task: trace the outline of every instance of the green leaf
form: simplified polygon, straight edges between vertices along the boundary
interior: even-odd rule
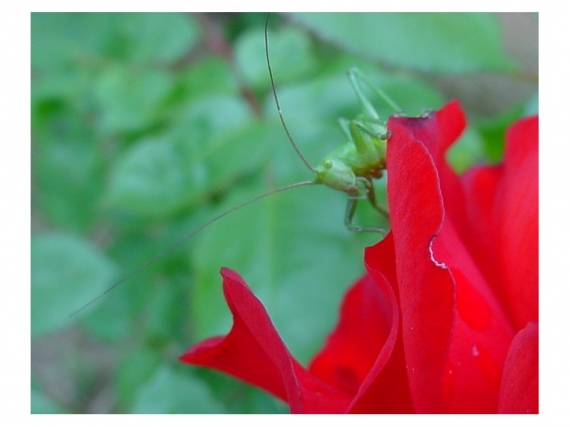
[[[233,130],[227,131],[214,136],[208,143],[208,154],[207,163],[210,170],[211,184],[215,190],[225,189],[234,185],[237,179],[257,170],[262,165],[275,145],[271,137],[273,129],[273,123],[255,121]]]
[[[474,165],[484,163],[486,160],[486,154],[483,140],[477,131],[473,127],[468,127],[457,142],[453,144],[446,154],[446,159],[453,169],[458,173],[462,173]]]
[[[310,42],[306,34],[298,29],[289,27],[276,32],[270,32],[268,38],[270,59],[275,79],[277,84],[295,79],[308,74],[316,67],[315,59],[310,48]],[[240,38],[236,45],[236,61],[242,73],[248,82],[256,88],[265,90],[270,87],[270,83],[265,55],[265,49],[263,29],[257,29],[247,33]]]
[[[393,66],[418,70],[443,73],[462,73],[478,71],[513,71],[514,67],[511,61],[505,57],[502,47],[501,34],[497,17],[487,13],[300,13],[294,15],[295,20],[315,32],[318,36],[343,48]]]
[[[198,27],[192,16],[176,13],[32,13],[32,70],[59,70],[72,66],[91,65],[95,66],[104,57],[122,62],[139,63],[161,62],[170,63],[180,60],[195,44],[200,36]]]
[[[156,61],[170,63],[180,60],[183,56],[189,52],[198,40],[200,35],[198,26],[191,15],[179,13],[130,13],[121,15],[121,22],[117,24],[120,35],[116,39],[122,46],[117,46],[117,50],[123,51],[128,60],[135,62],[152,62]]]
[[[423,81],[409,76],[394,75],[380,76],[370,75],[371,81],[375,83],[376,87],[380,88],[393,99],[406,115],[411,116],[417,116],[429,109],[436,110],[442,107],[446,102],[444,97],[437,89]],[[384,111],[385,117],[395,114],[381,99],[379,99],[372,94],[370,98],[380,114]]]
[[[98,104],[98,108],[101,112],[100,121],[100,127],[107,132],[134,131],[146,127],[150,127],[160,116],[162,105],[173,85],[172,77],[165,71],[154,69],[135,69],[123,66],[107,67],[101,75],[95,88],[95,94]]]
[[[81,115],[72,110],[55,108],[54,110],[45,110],[36,114],[36,130],[39,136],[34,140],[33,165],[33,176],[35,189],[33,201],[53,223],[67,230],[82,231],[89,227],[96,215],[97,201],[102,191],[104,163],[97,146],[93,140],[93,136],[83,123]]]
[[[49,118],[49,114],[62,107],[65,103],[66,108],[80,110],[84,105],[84,94],[92,85],[92,77],[88,69],[79,69],[75,70],[67,70],[57,73],[53,73],[36,76],[32,79],[32,91],[33,125],[42,119]],[[74,112],[76,115],[79,111]]]
[[[137,312],[134,307],[137,307],[138,300],[132,296],[137,296],[141,299],[148,296],[148,291],[146,288],[145,283],[140,280],[132,280],[122,284],[116,288],[110,293],[104,296],[92,310],[82,316],[81,323],[89,334],[101,342],[118,343],[124,342],[132,337],[131,336],[135,322]],[[136,286],[138,293],[132,290]],[[92,298],[97,296],[100,294],[94,294]]]
[[[109,207],[122,207],[134,212],[156,217],[168,215],[185,205],[190,184],[186,179],[186,163],[178,151],[175,141],[165,138],[150,138],[140,142],[131,149],[117,166],[104,200]]]
[[[478,129],[482,136],[487,157],[493,162],[497,162],[501,161],[503,157],[506,139],[506,134],[509,127],[518,119],[523,115],[525,105],[517,105],[489,119],[479,121],[478,125]]]
[[[217,400],[224,403],[225,409],[227,413],[236,414],[259,414],[290,413],[289,406],[281,400],[263,390],[236,378],[215,370],[200,367],[196,367],[190,372],[201,380],[208,384]]]
[[[152,378],[153,374],[162,361],[159,353],[143,346],[137,346],[137,348],[127,354],[121,361],[116,375],[115,385],[118,396],[121,402],[126,406],[131,406],[139,393],[142,385],[147,381]]]
[[[114,276],[114,266],[99,251],[88,242],[76,236],[62,233],[55,233],[32,237],[32,335],[34,336],[50,332],[74,322],[78,318],[70,318],[70,314],[101,293],[110,285]],[[93,307],[89,307],[84,310],[87,312]]]
[[[60,71],[71,66],[75,66],[81,61],[91,57],[97,57],[103,54],[105,47],[113,37],[113,14],[87,13],[32,13],[31,20],[32,44],[32,70],[37,71]]]
[[[186,119],[168,135],[139,142],[126,154],[113,175],[106,199],[109,206],[125,208],[131,211],[150,216],[164,216],[199,203],[212,193],[219,191],[232,184],[235,180],[256,168],[269,151],[266,123],[251,121],[249,112],[244,104],[233,98],[225,97],[212,97],[195,104],[182,116]]]
[[[213,398],[207,385],[195,378],[181,374],[167,366],[163,366],[144,384],[140,386],[139,391],[132,409],[132,413],[159,414],[181,414],[198,413],[203,414],[220,413],[224,412],[224,408],[217,402]]]
[[[176,97],[183,101],[192,100],[200,97],[212,95],[239,95],[239,89],[238,83],[230,68],[222,58],[210,56],[203,59],[182,71],[178,78],[177,84],[177,88],[174,92]]]
[[[170,343],[185,326],[185,305],[180,302],[188,301],[188,289],[191,282],[188,267],[188,245],[183,244],[144,268],[138,273],[117,287],[98,304],[97,308],[82,319],[82,323],[98,340],[114,343],[132,342],[135,340],[141,344],[150,341],[156,344],[158,340]],[[190,220],[166,222],[166,226],[156,226],[142,230],[143,235],[133,235],[129,233],[117,239],[117,243],[109,248],[108,253],[116,263],[118,272],[117,278],[125,278],[188,233],[195,229],[201,223],[193,215]],[[133,335],[133,328],[138,332]]]

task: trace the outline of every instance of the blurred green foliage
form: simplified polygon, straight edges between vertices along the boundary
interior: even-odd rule
[[[273,188],[311,178],[285,138],[272,97],[266,64],[263,28],[266,14],[85,14],[33,13],[32,18],[32,351],[32,412],[225,413],[286,412],[286,405],[256,389],[214,372],[180,364],[176,358],[199,339],[227,332],[232,322],[222,296],[219,268],[225,266],[238,270],[264,303],[287,345],[301,362],[307,363],[333,327],[344,290],[363,272],[362,251],[379,236],[351,234],[342,226],[345,196],[323,188],[301,188],[268,197],[227,216],[157,261],[72,318],[68,316],[117,281],[216,215]],[[517,79],[518,65],[503,52],[498,16],[486,14],[297,14],[271,17],[269,50],[283,112],[295,140],[313,165],[344,139],[336,120],[358,114],[358,103],[344,72],[357,65],[411,116],[443,105],[448,98],[436,85],[437,78],[449,74],[499,72]],[[536,104],[536,97],[525,106],[524,100],[496,117],[490,116],[470,127],[450,156],[459,171],[477,162],[500,159],[505,127]],[[379,112],[386,117],[394,112],[369,93]],[[362,210],[360,222],[378,222],[372,211]],[[381,199],[386,196],[381,182],[376,188]]]

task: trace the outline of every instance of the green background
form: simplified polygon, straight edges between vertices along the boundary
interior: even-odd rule
[[[312,178],[310,173],[292,150],[277,115],[267,71],[263,30],[266,14],[70,14],[32,13],[32,25],[32,383],[32,413],[287,413],[287,406],[263,392],[216,372],[180,364],[176,358],[198,340],[228,331],[232,321],[221,293],[220,266],[237,270],[262,300],[290,351],[306,365],[336,323],[339,303],[345,290],[363,272],[362,249],[378,240],[379,235],[350,233],[342,226],[346,196],[321,187],[299,188],[271,196],[228,215],[144,269],[93,304],[71,317],[72,313],[210,219],[247,200],[278,187]],[[269,52],[285,121],[301,150],[312,165],[345,140],[337,119],[356,117],[359,106],[345,73],[350,66],[357,66],[410,115],[438,108],[452,98],[460,98],[471,122],[459,145],[450,152],[450,161],[459,172],[476,163],[500,161],[505,129],[515,118],[538,112],[538,15],[528,14],[305,14],[271,15]],[[395,112],[370,92],[369,97],[384,118]],[[376,224],[380,219],[364,208],[358,215],[359,222]],[[376,186],[380,200],[385,198],[383,181]]]

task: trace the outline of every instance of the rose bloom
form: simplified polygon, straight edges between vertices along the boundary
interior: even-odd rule
[[[367,273],[348,289],[341,307],[339,323],[306,369],[290,353],[279,336],[263,306],[238,274],[228,269],[222,269],[224,295],[235,320],[227,336],[210,338],[192,347],[179,359],[183,362],[217,369],[263,389],[288,403],[293,413],[538,413],[538,116],[519,120],[508,130],[504,160],[500,165],[475,167],[459,177],[446,163],[445,152],[458,138],[465,127],[465,117],[458,102],[454,101],[425,118],[391,117],[388,122],[390,135],[387,151],[388,189],[391,231],[380,243],[366,249],[364,259]]]

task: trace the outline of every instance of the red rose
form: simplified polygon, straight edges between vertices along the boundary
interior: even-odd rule
[[[211,338],[192,347],[180,358],[183,362],[215,368],[262,388],[289,403],[292,413],[538,413],[538,117],[519,120],[508,132],[504,163],[497,166],[475,168],[458,177],[445,162],[445,152],[466,127],[464,115],[458,103],[452,102],[425,118],[392,117],[387,124],[391,132],[387,155],[391,232],[378,244],[367,249],[365,255],[366,274],[349,289],[342,304],[339,323],[308,368],[301,366],[291,355],[280,338],[263,306],[237,273],[227,269],[222,270],[224,294],[234,317],[234,324],[228,336]]]

